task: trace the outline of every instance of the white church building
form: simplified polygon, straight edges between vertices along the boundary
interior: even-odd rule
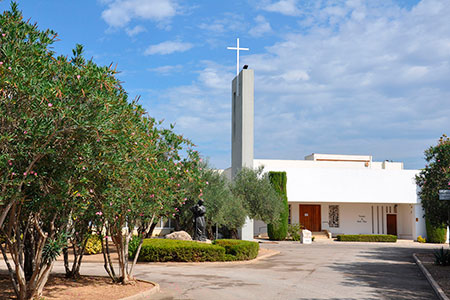
[[[263,165],[266,171],[285,171],[287,175],[287,195],[289,206],[290,223],[299,223],[314,232],[327,231],[334,235],[339,234],[392,234],[401,239],[411,239],[416,240],[419,235],[425,237],[426,233],[422,207],[417,192],[415,177],[419,170],[404,170],[402,162],[374,162],[371,155],[353,155],[313,154],[306,156],[304,160],[288,160],[254,159],[254,71],[245,67],[232,81],[232,167],[223,171],[231,178],[243,167],[256,168]],[[266,224],[260,221],[247,219],[246,225],[239,231],[242,239],[250,240],[259,235],[267,232]]]

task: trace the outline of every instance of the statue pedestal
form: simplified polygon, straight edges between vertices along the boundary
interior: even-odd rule
[[[238,234],[240,239],[243,240],[253,241],[254,239],[254,230],[253,219],[251,219],[248,217],[246,217],[246,220],[243,226],[239,229]]]

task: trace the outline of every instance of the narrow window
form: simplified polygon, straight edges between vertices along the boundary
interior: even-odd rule
[[[371,213],[372,229],[372,234],[374,234],[374,208],[375,207],[371,206]]]
[[[380,232],[379,227],[379,206],[377,206],[377,234],[381,233]]]
[[[288,224],[291,224],[291,204],[288,205],[289,213],[288,220]]]
[[[332,228],[338,228],[339,226],[339,205],[329,205],[329,227]]]

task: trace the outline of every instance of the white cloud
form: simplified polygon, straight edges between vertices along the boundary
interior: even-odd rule
[[[108,8],[102,12],[102,17],[109,26],[114,27],[125,27],[132,19],[139,19],[155,21],[163,21],[171,18],[177,14],[178,5],[172,0],[115,0],[108,3]]]
[[[127,34],[132,37],[133,36],[134,36],[138,34],[146,31],[145,27],[144,27],[140,25],[136,25],[136,26],[130,29],[131,28],[127,28],[126,31]]]
[[[183,65],[164,65],[166,66],[162,66],[154,68],[149,69],[149,71],[155,72],[165,76],[167,76],[173,73],[181,71],[183,67],[181,66]]]
[[[248,27],[248,24],[245,22],[244,17],[238,14],[225,13],[223,18],[217,18],[211,19],[206,22],[200,23],[198,26],[200,29],[209,31],[209,32],[217,34],[222,34],[228,32],[234,32],[244,30]]]
[[[146,55],[152,55],[157,54],[164,55],[171,54],[175,52],[184,52],[192,48],[193,44],[185,42],[173,41],[167,41],[154,45],[152,45],[147,48],[144,53]]]
[[[270,12],[275,12],[280,13],[285,15],[294,16],[300,14],[300,10],[298,9],[297,4],[298,0],[281,0],[276,2],[264,5],[263,9]]]
[[[261,15],[259,15],[255,18],[256,24],[256,25],[249,30],[249,33],[251,36],[258,37],[262,36],[267,33],[270,33],[272,30],[270,23]]]
[[[356,1],[326,2],[324,7],[311,8],[308,12],[308,24],[304,28],[302,23],[279,41],[257,54],[245,54],[241,61],[255,70],[255,157],[262,158],[299,159],[313,152],[353,154],[372,154],[376,160],[392,159],[405,161],[407,168],[422,168],[423,150],[435,142],[450,126],[450,83],[450,28],[448,24],[450,5],[443,5],[437,0],[423,0],[411,9],[403,9],[389,2],[366,2]],[[201,146],[199,150],[204,153],[213,153],[212,162],[219,167],[229,167],[231,82],[234,76],[234,69],[232,63],[228,67],[208,62],[201,62],[204,66],[193,84],[157,93],[163,105],[151,111],[160,116],[171,116],[168,121],[178,123],[176,129],[184,133]]]

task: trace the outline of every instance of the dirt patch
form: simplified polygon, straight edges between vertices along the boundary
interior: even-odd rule
[[[450,297],[450,266],[442,266],[434,265],[434,255],[431,253],[426,254],[420,253],[421,254],[416,254],[433,278],[439,285],[448,297]]]
[[[110,278],[93,276],[84,276],[76,281],[62,277],[64,276],[54,275],[49,278],[49,280],[44,289],[44,298],[47,300],[82,300],[101,299],[107,296],[108,300],[116,300],[137,294],[149,290],[155,286],[151,283],[140,281],[128,285],[114,284],[112,283]],[[16,299],[9,277],[5,274],[0,274],[0,299]]]

